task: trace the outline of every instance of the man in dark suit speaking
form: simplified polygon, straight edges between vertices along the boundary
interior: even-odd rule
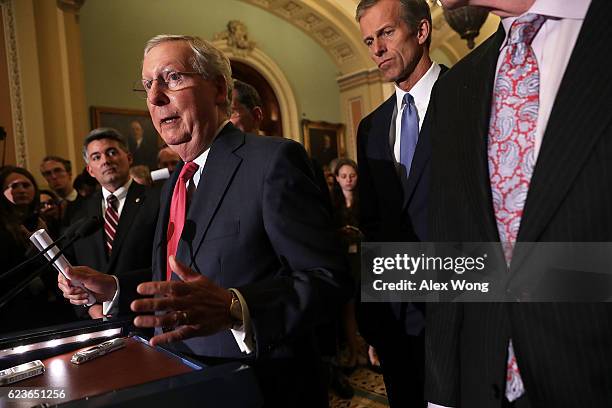
[[[186,36],[157,36],[146,43],[141,84],[154,125],[167,144],[180,155],[182,162],[164,187],[153,252],[153,282],[141,283],[138,293],[157,297],[133,301],[131,308],[136,312],[159,312],[135,317],[135,325],[142,327],[174,327],[172,331],[159,332],[151,340],[152,345],[166,343],[209,362],[240,360],[253,365],[267,406],[327,406],[327,396],[317,368],[318,360],[313,343],[312,329],[322,316],[329,315],[350,296],[352,286],[345,261],[337,247],[329,213],[325,209],[306,154],[301,145],[290,140],[244,134],[229,123],[232,84],[229,60],[216,48],[199,38]],[[86,287],[95,286],[94,271],[76,267]],[[93,290],[106,298],[113,289],[97,287]],[[78,302],[78,293],[70,293],[74,302]]]
[[[539,270],[522,268],[515,243],[546,242],[612,242],[612,109],[612,77],[610,52],[612,4],[609,0],[576,0],[569,2],[539,0],[503,1],[441,0],[450,7],[470,4],[487,7],[502,18],[498,32],[456,65],[435,85],[431,103],[432,143],[430,240],[444,242],[502,242],[509,278],[514,280],[520,272],[533,275]],[[516,303],[428,304],[426,342],[427,400],[444,407],[612,407],[612,305],[608,303]]]

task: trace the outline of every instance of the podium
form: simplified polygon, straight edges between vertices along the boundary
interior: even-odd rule
[[[255,377],[251,368],[238,362],[209,366],[163,347],[151,347],[142,333],[135,332],[129,317],[105,320],[72,323],[25,332],[10,334],[0,338],[0,370],[34,360],[41,360],[45,366],[45,373],[0,388],[0,407],[117,407],[133,406],[174,408],[179,407],[262,407],[262,399]],[[80,350],[116,337],[127,338],[125,347],[79,365],[70,362],[72,355]]]

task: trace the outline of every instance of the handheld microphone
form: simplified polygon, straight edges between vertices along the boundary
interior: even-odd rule
[[[72,237],[63,248],[58,250],[55,244],[47,245],[44,242],[41,248],[46,251],[44,253],[47,258],[47,262],[21,282],[13,289],[0,298],[0,309],[29,285],[29,283],[39,276],[52,264],[64,275],[63,269],[59,270],[58,265],[55,261],[62,257],[65,263],[70,266],[68,262],[63,256],[64,250],[68,248],[77,240],[87,236],[98,230],[102,225],[102,220],[98,217],[94,217],[81,222],[72,231]],[[95,298],[91,293],[87,303],[95,304]],[[77,282],[73,280],[70,284],[83,287],[80,283],[76,285]],[[52,249],[55,255],[47,255]],[[70,280],[67,276],[66,279]],[[41,231],[40,229],[37,233]],[[39,246],[35,243],[37,247]]]

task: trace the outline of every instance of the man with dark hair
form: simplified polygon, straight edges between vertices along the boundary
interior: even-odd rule
[[[253,86],[238,80],[234,80],[234,86],[231,107],[231,113],[230,120],[233,125],[244,132],[258,134],[260,133],[260,127],[263,120],[263,116],[262,103],[259,95],[257,91]]]
[[[587,302],[582,288],[589,288],[588,279],[598,269],[596,258],[584,273],[579,261],[570,265],[558,260],[551,272],[557,284],[563,285],[565,272],[577,273],[577,285],[567,290],[580,297],[565,300],[573,303],[529,302],[536,287],[517,287],[517,283],[542,273],[542,267],[534,267],[523,250],[531,243],[599,243],[612,241],[612,79],[610,43],[612,36],[612,3],[608,0],[549,1],[545,0],[442,0],[446,7],[482,6],[502,18],[497,32],[458,63],[438,82],[432,95],[431,112],[432,159],[429,240],[441,242],[500,242],[495,252],[488,252],[500,259],[508,283],[502,286],[508,303],[429,303],[427,310],[427,400],[442,406],[463,407],[612,407],[612,304],[608,302]],[[601,268],[611,269],[608,258]]]
[[[367,241],[385,242],[404,241],[421,241],[426,239],[426,220],[428,181],[429,141],[426,129],[422,127],[428,107],[431,90],[444,68],[431,61],[429,54],[432,27],[429,7],[425,0],[364,0],[359,3],[356,13],[365,45],[385,80],[395,83],[395,93],[360,123],[357,136],[357,151],[359,172],[360,226]],[[423,390],[424,384],[424,315],[422,306],[409,303],[361,303],[358,307],[358,320],[361,333],[367,342],[375,348],[381,364],[390,405],[394,407],[418,407],[424,404]]]
[[[85,265],[105,273],[105,280],[121,279],[122,283],[121,290],[115,296],[116,309],[124,312],[129,311],[129,304],[136,296],[136,284],[150,279],[151,257],[152,245],[159,207],[159,190],[149,189],[133,181],[129,174],[129,170],[132,159],[125,141],[118,131],[110,128],[98,128],[90,132],[83,142],[83,154],[89,174],[99,182],[103,188],[88,198],[74,218],[88,218],[96,216],[104,219],[104,228],[91,235],[76,242],[72,251],[73,264]],[[89,308],[89,316],[97,318],[110,314],[117,314],[115,310],[109,310],[111,303],[104,305],[98,304]]]
[[[43,158],[40,167],[41,173],[46,180],[50,188],[60,197],[61,215],[64,224],[69,223],[73,215],[78,209],[81,203],[78,192],[73,188],[72,181],[71,162],[58,156],[49,155]]]

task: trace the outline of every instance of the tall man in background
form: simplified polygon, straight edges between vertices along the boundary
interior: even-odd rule
[[[260,133],[260,127],[264,117],[261,99],[256,89],[251,85],[239,80],[234,80],[234,86],[232,98],[230,120],[235,127],[246,133],[252,133],[256,135]]]
[[[521,267],[512,263],[512,248],[516,242],[612,242],[612,109],[612,78],[610,50],[612,5],[608,0],[578,0],[567,2],[540,0],[441,0],[448,8],[471,4],[485,7],[503,18],[497,33],[457,64],[437,84],[431,99],[432,149],[430,240],[456,242],[502,242],[511,244],[505,254],[510,276],[516,276]],[[612,407],[612,304],[585,303],[428,304],[426,343],[427,400],[445,407]]]
[[[426,239],[426,212],[428,181],[427,169],[430,153],[428,134],[421,130],[429,102],[430,92],[443,69],[429,58],[432,25],[429,5],[423,0],[362,0],[357,8],[356,18],[359,23],[364,42],[384,79],[395,84],[395,93],[360,123],[357,137],[360,204],[360,226],[368,242],[418,241]],[[360,330],[367,342],[375,348],[381,364],[390,405],[394,407],[423,407],[424,356],[423,343],[424,316],[421,308],[409,303],[361,303],[358,312]]]

